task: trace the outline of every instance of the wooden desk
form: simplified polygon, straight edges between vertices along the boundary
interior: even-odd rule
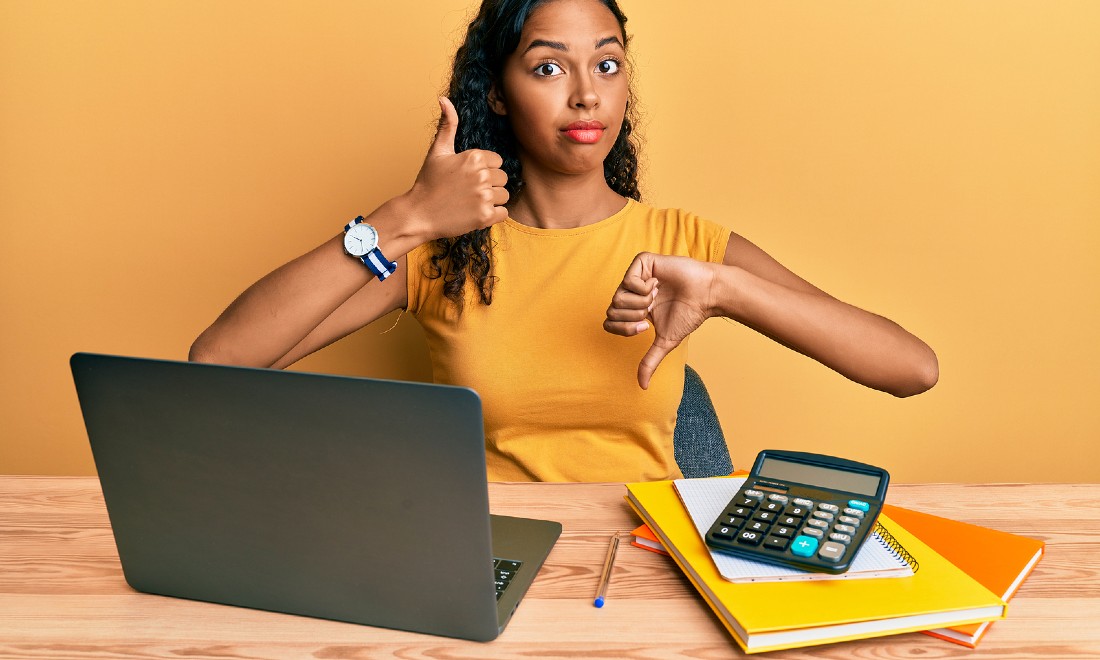
[[[97,479],[81,477],[0,477],[0,658],[143,658],[198,657],[247,658],[488,657],[717,658],[741,656],[740,650],[668,558],[626,545],[620,549],[606,608],[594,609],[592,601],[610,533],[632,529],[638,523],[622,499],[626,489],[620,484],[491,484],[493,512],[561,520],[565,531],[536,582],[501,638],[485,644],[141,594],[124,583]],[[891,485],[890,502],[1046,540],[1048,553],[1011,603],[1007,620],[996,623],[975,652],[919,633],[768,654],[760,657],[807,658],[995,657],[1002,658],[1099,658],[1100,646],[1100,485]]]

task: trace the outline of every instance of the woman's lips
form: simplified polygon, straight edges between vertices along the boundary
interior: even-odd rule
[[[596,128],[594,129],[568,129],[563,132],[566,136],[577,143],[586,144],[590,144],[598,142],[602,136],[604,128]]]
[[[577,121],[568,125],[562,132],[573,141],[584,144],[591,144],[599,141],[605,128],[604,125],[597,121]]]

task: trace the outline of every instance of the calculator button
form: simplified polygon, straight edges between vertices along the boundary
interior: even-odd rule
[[[824,511],[819,510],[813,513],[813,517],[820,520],[828,521],[832,521],[834,518],[834,514]]]
[[[865,513],[869,511],[870,507],[869,503],[859,500],[852,499],[854,500],[849,500],[848,505],[851,508],[857,509]]]
[[[815,527],[821,529],[826,529],[829,527],[829,523],[822,520],[814,519],[809,519],[806,524],[809,526]]]
[[[775,494],[771,494],[767,497],[770,501],[775,502],[782,504],[788,504],[788,497],[784,495]]]
[[[837,533],[833,533],[829,535],[830,542],[831,541],[848,545],[851,541],[851,537],[847,534]]]
[[[743,529],[750,531],[766,532],[769,527],[771,523],[759,521],[753,521]]]
[[[727,511],[727,515],[734,517],[741,518],[748,518],[751,514],[753,509],[751,507],[739,506]]]
[[[797,505],[793,506],[788,506],[784,511],[785,515],[797,517],[801,518],[806,516],[809,511],[809,507]]]
[[[711,536],[722,539],[732,540],[735,529],[727,526],[721,526],[711,532]]]
[[[763,521],[769,523],[774,522],[778,515],[778,514],[774,512],[766,511],[760,510],[762,511],[757,512],[753,518],[755,520]]]
[[[783,504],[775,502],[768,502],[761,507],[761,510],[777,513],[781,512],[784,508]]]
[[[780,524],[775,527],[772,531],[772,534],[776,536],[789,537],[793,536],[796,527],[788,526]]]
[[[741,526],[745,519],[732,516],[726,516],[721,522],[722,525],[736,528]]]
[[[745,490],[742,494],[746,497],[756,499],[763,499],[764,493],[758,490],[751,489]]]
[[[817,507],[821,510],[829,512],[834,514],[839,512],[839,507],[836,505],[828,503],[819,503]]]
[[[793,555],[804,557],[812,557],[817,549],[819,542],[816,538],[800,535],[793,540],[791,546],[791,551]]]
[[[838,562],[842,558],[847,548],[843,545],[831,541],[823,544],[817,556],[827,561]]]
[[[786,549],[790,540],[789,538],[772,535],[767,537],[764,542],[763,547],[781,551]]]
[[[759,545],[764,537],[763,533],[755,531],[746,531],[741,532],[737,537],[737,542],[742,544],[753,545]]]
[[[856,508],[848,507],[843,510],[845,515],[850,516],[861,518],[864,516],[864,511]]]
[[[843,515],[838,518],[838,522],[842,524],[857,526],[860,524],[861,520],[853,516]]]
[[[796,505],[804,507],[812,507],[814,503],[810,500],[805,498],[795,498],[792,502]]]
[[[733,505],[736,507],[746,508],[751,509],[755,509],[758,503],[756,499],[740,496],[734,500]]]
[[[847,525],[839,524],[834,527],[834,531],[839,533],[852,534],[856,531],[854,527]]]
[[[801,532],[802,535],[809,536],[820,539],[824,536],[824,532],[820,529],[812,527],[805,527]]]
[[[790,516],[781,516],[778,521],[781,524],[789,526],[796,526],[801,523],[802,519],[798,517]]]

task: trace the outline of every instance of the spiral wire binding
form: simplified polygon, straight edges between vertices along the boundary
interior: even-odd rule
[[[877,540],[891,552],[894,556],[903,560],[909,565],[915,574],[919,569],[919,562],[903,546],[880,522],[876,521],[875,527],[873,531],[877,536]]]

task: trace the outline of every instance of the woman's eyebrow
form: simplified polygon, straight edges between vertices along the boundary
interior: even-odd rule
[[[625,46],[621,42],[618,37],[614,36],[609,36],[611,37],[606,37],[598,41],[595,46],[595,49],[599,49],[606,45],[613,44],[617,44],[625,50]]]
[[[569,52],[569,47],[565,43],[558,41],[552,41],[541,39],[535,39],[524,49],[524,54],[529,51],[537,47],[547,47],[564,52]],[[597,50],[608,44],[617,44],[621,47],[623,47],[621,42],[617,36],[610,36],[601,39],[596,42],[594,49]]]
[[[568,52],[569,50],[568,46],[563,42],[551,41],[540,39],[534,39],[527,47],[524,51],[524,53],[538,47],[547,47],[564,52]]]

